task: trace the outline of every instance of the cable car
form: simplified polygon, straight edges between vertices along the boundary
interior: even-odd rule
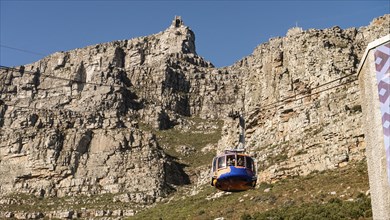
[[[239,113],[232,110],[228,116],[234,119],[239,119],[239,125],[241,129],[239,137],[239,145],[235,149],[229,150],[225,150],[224,153],[213,158],[211,172],[211,185],[216,187],[219,190],[232,192],[243,191],[254,188],[256,186],[257,178],[257,167],[255,162],[249,155],[245,154],[245,124],[244,115]]]
[[[218,189],[224,191],[232,192],[243,191],[254,188],[256,186],[257,178],[257,167],[255,162],[248,154],[244,154],[244,150],[235,149],[233,150],[227,150],[222,154],[215,157],[212,162],[211,175],[211,185],[216,187]]]

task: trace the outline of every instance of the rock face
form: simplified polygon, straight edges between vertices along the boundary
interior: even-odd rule
[[[361,160],[365,158],[365,147],[363,131],[361,129],[361,111],[360,96],[356,79],[356,71],[362,55],[368,43],[389,33],[390,15],[375,19],[369,26],[358,29],[352,28],[343,30],[338,27],[321,30],[310,29],[306,31],[296,28],[289,30],[286,37],[270,39],[268,43],[259,45],[252,54],[239,62],[228,68],[228,72],[237,71],[242,78],[240,94],[244,101],[237,103],[236,109],[244,109],[246,116],[246,135],[247,149],[255,155],[259,163],[259,181],[271,181],[289,176],[306,175],[314,171],[320,171],[345,166],[351,160]],[[231,128],[236,128],[237,122],[227,121],[224,131],[226,137],[221,139],[220,146],[228,146],[234,133]],[[238,139],[237,135],[233,142]]]
[[[289,30],[286,37],[273,39],[257,47],[252,54],[231,66],[222,68],[214,68],[212,64],[196,54],[194,33],[184,25],[180,17],[176,17],[169,28],[155,35],[91,46],[66,52],[58,52],[34,63],[14,69],[2,69],[0,76],[0,176],[0,194],[19,192],[33,193],[39,196],[56,196],[126,192],[138,202],[153,202],[170,191],[172,185],[188,184],[179,165],[167,157],[152,133],[142,127],[146,125],[158,129],[169,129],[181,123],[183,117],[196,116],[206,119],[224,119],[225,125],[218,149],[230,148],[237,144],[237,122],[227,117],[230,111],[241,111],[245,114],[247,149],[259,160],[260,178],[263,182],[294,175],[304,175],[316,170],[324,170],[346,165],[351,160],[360,160],[364,158],[364,138],[361,129],[361,112],[358,87],[354,75],[362,53],[369,42],[389,33],[390,16],[386,15],[373,21],[369,26],[358,29],[353,28],[345,30],[335,27],[328,29],[303,31],[298,28]]]
[[[66,52],[56,53],[37,62],[18,69],[2,71],[1,78],[1,98],[6,104],[2,104],[0,109],[1,117],[0,154],[1,194],[16,192],[34,193],[40,196],[61,196],[79,194],[93,194],[126,192],[142,194],[144,198],[137,202],[152,202],[158,197],[165,195],[170,189],[170,179],[174,179],[175,184],[185,184],[189,182],[172,176],[181,176],[181,171],[175,163],[169,160],[160,148],[153,134],[139,129],[139,123],[145,123],[160,129],[169,128],[173,123],[170,117],[190,114],[188,94],[189,86],[181,69],[187,67],[178,65],[179,60],[187,60],[189,68],[204,68],[212,65],[195,54],[194,33],[181,23],[172,25],[165,31],[152,36],[98,45]]]

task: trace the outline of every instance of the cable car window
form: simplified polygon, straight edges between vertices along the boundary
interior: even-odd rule
[[[216,169],[216,166],[217,158],[214,158],[213,160],[212,169],[213,173]]]
[[[249,157],[246,157],[246,167],[251,170],[253,171],[253,159]]]
[[[235,166],[235,155],[227,155],[227,165],[230,166]]]
[[[218,160],[218,168],[225,168],[226,166],[225,156],[221,156],[223,157],[219,157]]]
[[[245,157],[241,155],[237,155],[237,166],[241,166],[245,167]]]

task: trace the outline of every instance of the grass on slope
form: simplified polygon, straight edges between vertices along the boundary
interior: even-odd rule
[[[147,130],[153,132],[156,136],[159,143],[167,154],[168,154],[187,166],[194,168],[211,163],[212,159],[215,156],[216,150],[211,150],[203,152],[201,150],[209,144],[217,144],[221,137],[221,129],[224,122],[217,120],[209,120],[196,117],[192,117],[190,118],[185,118],[190,124],[189,128],[185,130],[174,128],[166,130],[159,130],[153,129],[149,126],[144,124],[139,127],[143,130]],[[177,150],[181,146],[187,146],[191,149],[187,156]]]
[[[167,203],[157,203],[154,207],[140,212],[133,219],[213,219],[219,217],[223,217],[226,219],[343,219],[368,219],[372,216],[371,212],[370,199],[364,194],[369,189],[367,171],[365,161],[357,163],[350,162],[348,166],[338,169],[314,173],[307,176],[283,180],[273,184],[267,184],[263,183],[256,189],[243,192],[228,194],[223,194],[221,197],[213,199],[205,199],[221,192],[209,186],[203,186],[203,190],[196,195],[192,196],[186,194],[173,196]]]
[[[19,193],[5,196],[4,199],[8,198],[11,202],[11,204],[0,204],[0,211],[13,211],[20,212],[18,211],[29,212],[43,212],[59,210],[70,210],[79,211],[82,209],[86,209],[101,210],[108,209],[112,210],[121,209],[134,209],[139,205],[131,203],[119,202],[113,202],[113,199],[116,194],[105,194],[88,196],[84,195],[74,196],[56,197],[40,198],[30,194],[25,194]]]
[[[344,201],[338,198],[331,198],[328,202],[324,203],[313,202],[311,203],[307,203],[297,206],[289,206],[271,210],[262,213],[260,212],[256,213],[252,215],[248,214],[243,214],[240,218],[246,220],[263,219],[284,220],[282,219],[297,220],[328,220],[351,219],[367,219],[371,218],[372,214],[371,207],[370,198],[363,194],[359,194],[355,201]]]

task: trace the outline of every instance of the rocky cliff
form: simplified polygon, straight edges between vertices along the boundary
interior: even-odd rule
[[[188,130],[188,118],[195,117],[210,120],[218,119],[224,121],[222,136],[216,149],[220,150],[237,145],[237,122],[227,117],[229,111],[240,111],[245,115],[247,148],[259,161],[260,181],[271,181],[290,176],[305,175],[313,171],[329,169],[347,165],[350,160],[364,160],[364,138],[361,128],[361,110],[355,72],[367,43],[389,33],[390,16],[386,15],[375,20],[367,27],[342,30],[338,27],[321,30],[292,28],[285,37],[274,38],[258,46],[251,55],[228,67],[217,68],[196,54],[194,33],[177,16],[168,29],[154,35],[128,40],[111,42],[53,54],[37,62],[16,68],[2,68],[0,74],[0,140],[0,195],[21,192],[43,196],[59,196],[84,194],[121,193],[126,192],[134,202],[150,203],[170,192],[175,186],[191,183],[180,164],[165,152],[155,135],[153,130],[179,129]],[[204,133],[209,132],[205,126]]]
[[[336,168],[347,165],[350,160],[361,160],[365,158],[365,150],[364,136],[361,126],[361,109],[359,88],[356,79],[356,71],[362,55],[368,43],[389,33],[390,16],[386,15],[372,21],[369,26],[357,29],[353,28],[343,30],[337,26],[323,30],[310,29],[305,31],[299,28],[291,28],[284,37],[270,39],[267,43],[259,45],[252,54],[227,69],[229,72],[236,71],[241,76],[240,95],[243,101],[237,103],[236,108],[245,110],[247,124],[246,129],[247,148],[258,158],[260,172],[259,177],[261,181],[271,181],[290,176],[306,175],[310,172]],[[234,132],[230,129],[235,122],[226,121],[225,138],[221,139],[220,146],[233,142],[230,138]]]
[[[4,102],[1,107],[1,141],[0,148],[1,184],[0,193],[4,194],[14,192],[34,193],[40,196],[61,196],[79,194],[90,194],[130,192],[135,194],[136,202],[152,202],[157,198],[163,196],[170,188],[170,179],[176,184],[186,183],[178,166],[167,158],[151,132],[139,130],[139,123],[144,123],[162,129],[172,126],[176,115],[190,115],[188,92],[190,85],[183,72],[192,69],[210,67],[210,63],[197,56],[195,52],[193,32],[181,23],[175,23],[165,31],[154,35],[140,38],[97,45],[71,51],[55,53],[35,63],[18,68],[1,71],[1,98]]]

